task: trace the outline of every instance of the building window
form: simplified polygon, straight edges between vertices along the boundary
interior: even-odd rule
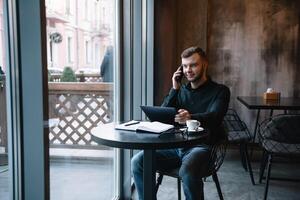
[[[71,9],[70,0],[66,0],[66,14],[69,15],[71,14]]]
[[[87,20],[88,20],[88,0],[85,0],[84,9],[84,19]]]
[[[71,37],[67,37],[67,53],[68,63],[73,63],[74,59],[73,61],[73,38]]]
[[[89,41],[85,41],[85,52],[86,64],[90,64],[91,62],[91,42]]]

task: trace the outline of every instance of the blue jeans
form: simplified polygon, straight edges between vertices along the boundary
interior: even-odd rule
[[[179,175],[182,181],[183,188],[186,200],[200,200],[204,199],[202,178],[206,175],[208,168],[208,162],[210,154],[210,147],[206,145],[199,146],[187,149],[177,149],[161,150],[157,150],[155,154],[156,158],[156,169],[166,169],[179,168]],[[143,200],[143,153],[142,151],[133,156],[131,162],[131,166],[133,177],[138,194],[139,200]]]

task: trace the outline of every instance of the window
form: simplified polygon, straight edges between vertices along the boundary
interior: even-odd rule
[[[113,31],[107,34],[101,34],[100,30],[95,29],[96,18],[90,18],[91,14],[90,9],[95,5],[101,4],[101,6],[115,8],[115,1],[111,0],[107,1],[81,0],[70,0],[66,2],[66,9],[70,10],[72,17],[79,20],[71,21],[74,23],[67,23],[52,18],[50,14],[46,12],[48,34],[54,32],[59,32],[62,36],[62,42],[58,43],[53,43],[53,54],[52,58],[54,66],[48,66],[48,70],[50,71],[68,68],[70,79],[61,78],[68,73],[51,73],[49,77],[48,87],[49,99],[49,118],[52,122],[49,130],[50,196],[51,200],[84,199],[113,199],[115,192],[115,185],[117,184],[114,178],[116,173],[116,153],[114,149],[96,143],[92,141],[90,133],[92,128],[98,125],[113,122],[118,112],[114,111],[114,105],[115,99],[113,83],[105,83],[101,82],[100,71],[100,65],[105,53],[101,54],[100,49],[105,49],[106,43],[115,44],[114,33]],[[64,9],[63,5],[59,3],[52,6],[54,12],[59,13],[59,11]],[[114,19],[115,10],[112,10],[111,15],[107,19]],[[72,4],[79,5],[72,13]],[[67,84],[60,82],[60,81],[71,81]],[[112,61],[111,70],[115,67]],[[92,88],[98,88],[96,91]],[[51,28],[50,24],[54,24]]]
[[[29,0],[25,1],[10,0],[10,4],[8,20],[11,34],[4,41],[9,43],[10,54],[6,57],[8,61],[6,66],[10,79],[7,83],[12,85],[7,87],[11,100],[7,106],[11,131],[14,135],[14,140],[10,142],[12,163],[9,170],[12,187],[10,196],[14,199],[21,199],[22,195],[27,199],[47,199],[49,192],[51,200],[78,199],[113,199],[116,185],[130,188],[130,184],[125,185],[126,180],[130,179],[130,173],[118,171],[123,179],[115,179],[117,158],[114,149],[109,148],[93,143],[88,132],[93,126],[111,121],[121,114],[118,110],[123,110],[121,120],[126,120],[134,117],[138,117],[142,114],[137,108],[142,104],[151,104],[152,95],[144,97],[151,92],[152,79],[151,70],[145,67],[151,66],[151,59],[145,58],[145,52],[151,52],[153,47],[140,43],[147,38],[134,40],[133,34],[141,38],[146,27],[137,23],[134,30],[132,23],[132,17],[137,21],[142,18],[141,3],[146,1],[123,1],[125,7],[115,6],[115,0],[99,1],[107,11],[105,20],[124,19],[124,26],[126,30],[122,34],[119,25],[117,31],[113,25],[111,30],[102,34],[92,29],[87,23],[82,23],[84,6],[74,9],[74,14],[78,20],[73,23],[67,23],[61,15],[65,15],[64,6],[59,0],[46,0],[46,7],[51,10],[44,9],[44,1]],[[116,76],[123,77],[125,88],[121,93],[118,84],[102,83],[99,79],[94,80],[87,76],[76,77],[76,81],[84,81],[80,83],[59,84],[60,77],[56,78],[57,83],[52,84],[52,75],[48,73],[49,82],[47,82],[46,66],[60,73],[68,61],[67,51],[68,35],[72,38],[74,46],[70,47],[74,50],[74,65],[70,67],[74,71],[86,66],[86,57],[85,41],[89,41],[92,48],[97,43],[100,54],[93,54],[102,61],[108,45],[112,45],[115,52],[124,52],[124,73],[120,74],[119,70],[115,70]],[[45,54],[44,42],[48,41],[48,49],[50,49],[49,35],[55,32],[61,33],[62,41],[54,44],[54,57]],[[100,84],[110,86],[104,90],[91,91],[91,87],[83,83],[94,81],[93,86]],[[124,105],[116,102],[115,94],[119,94],[126,93]],[[119,39],[124,35],[124,49],[119,49],[120,46],[116,46],[115,38]],[[140,80],[141,76],[132,76],[133,74],[146,75],[149,82],[149,88]],[[31,12],[39,9],[46,12],[46,20],[39,15],[45,12]],[[82,4],[82,0],[71,0],[76,5]],[[94,69],[100,68],[92,63],[88,66]],[[67,30],[74,31],[74,35],[66,34]],[[132,10],[131,3],[136,7],[137,13]],[[49,133],[43,127],[49,124]],[[128,159],[126,159],[126,169],[121,169],[128,171]],[[50,117],[49,123],[43,121]],[[48,173],[48,160],[50,171],[50,177]],[[103,24],[115,24],[104,21]],[[49,15],[53,10],[56,15]],[[52,57],[53,62],[47,64]],[[96,73],[93,77],[99,78]],[[64,84],[72,87],[63,87]],[[124,12],[124,17],[119,16]],[[42,36],[41,32],[48,35]],[[23,17],[16,17],[21,15],[20,9]],[[44,23],[46,27],[39,25]],[[118,63],[121,59],[115,59]],[[50,186],[47,182],[50,178]],[[147,15],[147,20],[151,18]],[[86,34],[90,38],[85,38]],[[18,54],[14,54],[16,49]],[[81,87],[76,87],[82,83]],[[120,152],[120,157],[124,158]],[[121,185],[118,181],[123,181]],[[48,91],[44,90],[48,87]]]
[[[71,9],[70,0],[66,0],[66,14],[69,15],[71,14]]]
[[[85,54],[86,64],[90,64],[91,60],[91,42],[89,41],[85,41]]]
[[[106,23],[105,17],[106,19],[106,9],[104,6],[102,9],[102,24],[106,24],[105,21]]]
[[[84,19],[87,20],[88,20],[88,0],[85,0],[84,5]]]
[[[73,38],[69,36],[67,38],[67,51],[68,63],[72,63],[73,61]]]

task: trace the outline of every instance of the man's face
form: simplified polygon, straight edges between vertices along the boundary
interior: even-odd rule
[[[195,82],[199,80],[200,80],[206,76],[206,68],[205,61],[201,58],[199,54],[195,53],[190,56],[191,57],[186,58],[182,58],[183,73],[189,82]]]

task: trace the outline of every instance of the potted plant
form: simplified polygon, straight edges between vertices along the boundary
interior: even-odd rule
[[[70,67],[65,67],[62,74],[61,79],[60,81],[63,82],[77,82],[76,76],[72,68]]]

